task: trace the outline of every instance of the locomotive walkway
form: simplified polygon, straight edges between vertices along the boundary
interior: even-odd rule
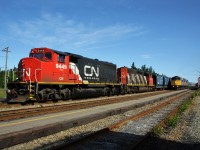
[[[182,92],[184,91],[178,91],[174,92],[165,94],[162,94],[158,96],[153,96],[132,101],[125,102],[123,103],[119,103],[102,106],[95,107],[87,109],[78,110],[59,113],[50,114],[37,117],[33,117],[24,119],[20,119],[11,121],[8,121],[0,123],[0,148],[2,148],[10,146],[37,138],[51,134],[77,126],[99,119],[126,111],[147,104],[152,103],[156,101],[162,100],[164,97],[168,97]]]

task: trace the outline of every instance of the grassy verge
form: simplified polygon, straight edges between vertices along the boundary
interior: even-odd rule
[[[177,124],[179,120],[180,115],[189,108],[190,108],[195,97],[200,95],[200,90],[197,90],[191,97],[191,98],[182,104],[177,113],[176,112],[173,116],[169,116],[165,121],[165,125],[164,126],[166,127],[164,127],[160,124],[153,128],[153,131],[152,131],[154,135],[158,136],[162,134],[164,132],[165,128],[170,127],[175,127]]]
[[[0,98],[5,98],[6,97],[6,93],[4,89],[0,89]]]

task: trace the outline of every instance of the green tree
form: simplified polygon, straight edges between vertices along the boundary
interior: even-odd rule
[[[131,68],[137,70],[137,69],[134,62],[133,62],[131,66]]]
[[[10,81],[15,81],[17,77],[17,68],[15,67],[12,69],[7,70],[7,79],[8,83]],[[0,88],[4,88],[5,76],[5,70],[1,71],[3,70],[0,70]]]
[[[156,73],[154,69],[153,70],[152,66],[148,67],[146,65],[142,65],[141,68],[138,68],[136,67],[134,61],[131,66],[132,69],[136,70],[137,73],[144,74],[150,74],[155,75]]]
[[[145,66],[147,65],[142,65],[141,68],[142,73],[148,73],[148,67]]]
[[[4,79],[5,75],[5,71],[2,71],[1,69],[0,74],[0,88],[4,88],[4,84],[5,78]]]

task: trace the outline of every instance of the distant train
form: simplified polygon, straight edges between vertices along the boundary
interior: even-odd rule
[[[184,78],[182,78],[178,76],[175,76],[171,78],[171,89],[177,89],[175,90],[180,89],[182,89],[187,88],[189,83],[187,82],[189,81]]]
[[[138,73],[134,70],[126,67],[117,68],[115,64],[108,62],[88,58],[78,55],[66,52],[63,52],[46,48],[35,48],[30,51],[29,57],[21,59],[18,65],[18,80],[14,82],[9,82],[7,85],[7,100],[10,102],[43,101],[51,100],[56,101],[60,99],[67,99],[92,97],[116,95],[123,94],[140,92],[151,91],[161,89],[168,89],[171,87],[170,82],[174,88],[179,83],[172,78],[172,80],[168,77],[161,75],[142,74]]]

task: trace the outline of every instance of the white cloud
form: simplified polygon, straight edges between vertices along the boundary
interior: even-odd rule
[[[21,43],[25,43],[35,47],[41,46],[56,47],[59,45],[62,45],[62,47],[69,47],[78,48],[90,46],[96,44],[107,42],[114,40],[120,39],[126,36],[137,36],[143,34],[142,27],[130,25],[122,24],[116,24],[109,26],[98,28],[97,27],[72,20],[67,20],[60,14],[53,15],[45,13],[39,18],[30,20],[22,20],[18,22],[14,22],[9,25],[10,34]]]

